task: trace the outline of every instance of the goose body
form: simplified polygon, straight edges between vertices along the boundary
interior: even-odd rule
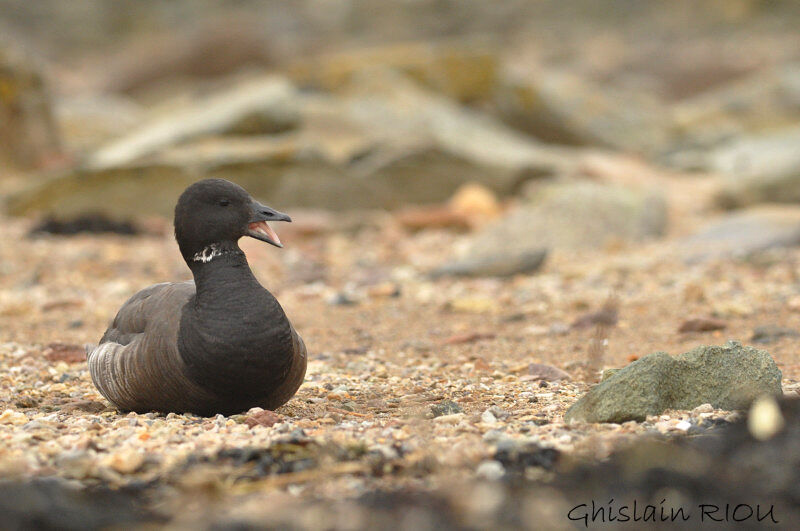
[[[88,352],[88,364],[93,382],[102,395],[120,409],[136,411],[189,412],[204,415],[239,413],[256,406],[272,410],[288,401],[302,384],[306,368],[306,348],[275,297],[257,281],[237,243],[239,237],[247,235],[281,247],[280,241],[265,221],[274,220],[291,221],[287,216],[253,201],[243,189],[224,180],[210,179],[191,185],[179,199],[175,219],[176,238],[182,253],[193,274],[194,281],[156,284],[141,290],[124,303],[97,346]]]

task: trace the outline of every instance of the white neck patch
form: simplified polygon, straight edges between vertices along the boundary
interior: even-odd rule
[[[219,248],[217,244],[211,244],[193,256],[192,261],[206,263],[223,254],[223,251]]]

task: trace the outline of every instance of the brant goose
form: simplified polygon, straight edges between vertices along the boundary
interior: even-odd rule
[[[287,402],[301,385],[306,371],[306,348],[273,295],[259,284],[237,242],[241,236],[249,236],[282,248],[282,243],[266,221],[291,221],[289,216],[254,201],[242,187],[221,179],[206,179],[190,185],[179,198],[175,211],[175,236],[184,259],[193,273],[194,281],[156,284],[136,293],[121,308],[97,346],[86,350],[92,380],[100,393],[119,409],[137,411],[190,412],[206,416],[241,412],[256,406],[272,410]]]

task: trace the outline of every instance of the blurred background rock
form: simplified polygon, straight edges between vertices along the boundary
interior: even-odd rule
[[[173,196],[190,181],[207,176],[228,176],[283,207],[370,208],[445,201],[462,183],[479,182],[501,196],[517,193],[525,182],[536,179],[585,177],[578,162],[588,149],[639,157],[658,167],[720,175],[719,205],[730,208],[766,201],[795,201],[800,194],[800,158],[793,142],[800,119],[800,35],[795,31],[800,9],[793,1],[728,0],[662,2],[509,0],[500,2],[412,0],[388,2],[373,0],[234,1],[49,1],[0,0],[0,126],[3,190],[9,194],[9,212],[72,215],[124,195],[139,213],[169,215]],[[157,189],[166,198],[141,205]],[[106,213],[126,217],[135,211],[115,208]]]

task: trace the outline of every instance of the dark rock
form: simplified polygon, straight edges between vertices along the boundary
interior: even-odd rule
[[[781,372],[770,355],[765,351],[743,346],[734,340],[723,346],[702,346],[674,358],[663,352],[659,352],[645,356],[613,374],[594,387],[574,404],[564,416],[566,421],[599,422],[624,422],[630,420],[643,421],[647,415],[657,415],[668,409],[687,410],[709,402],[714,408],[731,410],[746,408],[756,398],[762,395],[781,396]]]
[[[731,511],[740,502],[755,509],[759,504],[762,516],[772,509],[771,515],[758,524],[754,518],[733,525],[743,528],[783,527],[796,519],[800,513],[797,506],[797,485],[800,480],[800,453],[796,441],[800,434],[800,400],[781,400],[778,406],[786,427],[764,442],[752,436],[747,419],[731,425],[723,425],[708,435],[680,441],[644,440],[616,453],[604,462],[583,464],[557,477],[553,485],[560,490],[572,501],[570,507],[588,500],[614,500],[615,510],[626,504],[631,512],[633,500],[637,501],[640,512],[648,503],[658,507],[681,506],[690,518],[685,524],[696,523],[700,517],[700,504],[708,504],[708,510],[720,509],[713,516],[720,519],[729,503]],[[666,490],[670,494],[664,502]],[[697,527],[688,524],[687,529]]]
[[[90,400],[72,400],[74,401],[67,402],[61,405],[59,409],[63,412],[69,412],[80,411],[92,413],[98,413],[108,408],[107,404],[101,402]]]
[[[45,233],[59,235],[71,235],[81,233],[90,233],[99,234],[110,233],[124,235],[137,235],[140,231],[131,221],[118,221],[110,218],[102,214],[86,214],[67,219],[58,219],[51,216],[47,217],[38,224],[30,231],[30,235]]]
[[[445,276],[454,276],[477,277],[485,276],[506,277],[521,274],[530,274],[540,269],[548,254],[546,249],[538,249],[519,253],[508,252],[500,256],[468,257],[450,262],[435,269],[430,273],[431,278],[437,278]]]
[[[166,519],[142,508],[144,500],[142,493],[132,489],[112,490],[104,487],[88,488],[78,487],[61,479],[49,478],[22,482],[5,480],[0,482],[0,512],[3,529],[14,530],[95,530],[113,528],[127,528],[138,527],[147,523],[154,525]]]
[[[706,332],[726,329],[727,325],[725,321],[711,317],[699,317],[697,318],[692,318],[685,321],[681,324],[678,330],[680,333],[701,332]]]
[[[276,442],[266,448],[232,448],[220,450],[214,457],[196,456],[188,458],[185,466],[192,466],[195,462],[200,463],[222,464],[230,460],[236,465],[242,465],[246,463],[254,463],[254,467],[247,469],[246,477],[257,478],[269,475],[290,473],[315,468],[318,464],[320,449],[317,445],[309,444],[307,438],[298,436],[290,436],[288,442]]]
[[[543,447],[535,443],[530,443],[518,444],[514,442],[504,442],[499,444],[494,455],[494,459],[500,462],[508,473],[524,475],[526,469],[532,467],[538,467],[548,470],[553,470],[558,464],[560,453],[557,449],[551,448]]]
[[[493,339],[497,336],[493,333],[475,332],[467,332],[465,333],[457,334],[449,337],[443,341],[443,344],[450,345],[466,344],[484,340]]]
[[[440,402],[432,405],[431,404],[430,410],[434,418],[442,416],[460,413],[463,413],[463,409],[456,403],[452,401],[448,400],[444,400]]]
[[[800,337],[800,332],[790,328],[773,325],[764,325],[755,328],[751,340],[756,343],[771,343],[785,337]]]
[[[751,208],[731,214],[711,223],[681,242],[682,251],[689,262],[694,262],[718,258],[740,258],[777,248],[791,247],[800,245],[800,207],[771,205]]]
[[[589,328],[595,326],[600,326],[611,327],[616,326],[619,316],[618,308],[614,305],[607,305],[597,311],[588,313],[581,316],[572,324],[572,328],[576,329]]]
[[[339,407],[344,410],[346,411],[355,412],[357,407],[357,404],[353,401],[347,401],[342,403]]]

